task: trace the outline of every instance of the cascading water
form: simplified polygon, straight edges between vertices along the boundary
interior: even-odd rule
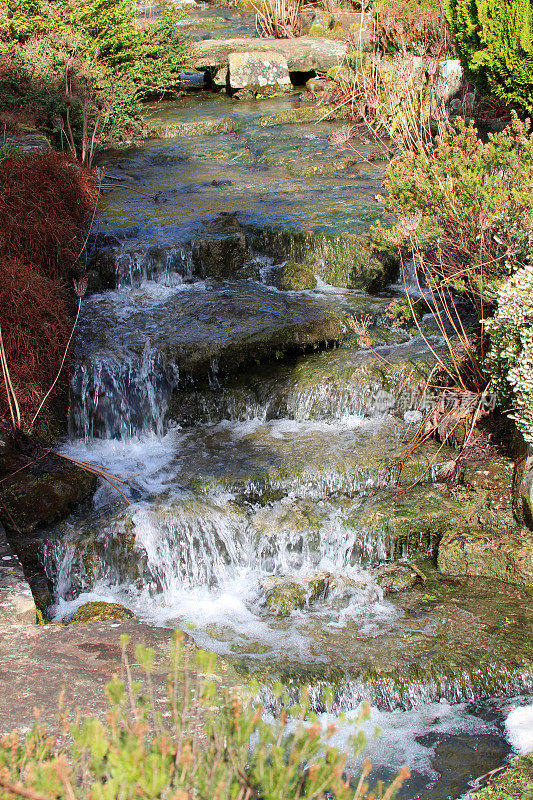
[[[409,427],[428,407],[416,378],[429,358],[425,343],[387,327],[385,311],[391,297],[334,289],[320,281],[314,291],[282,292],[275,287],[276,273],[285,257],[349,260],[354,243],[340,234],[365,229],[374,218],[373,197],[379,187],[379,168],[339,171],[305,180],[311,157],[328,160],[328,125],[265,131],[256,125],[257,107],[241,103],[225,107],[236,119],[238,133],[194,140],[152,140],[144,148],[111,157],[113,168],[141,184],[143,194],[130,195],[120,186],[107,198],[100,228],[113,236],[114,289],[86,298],[80,326],[70,414],[71,438],[64,452],[101,463],[122,479],[131,506],[102,483],[90,508],[61,524],[44,545],[44,563],[55,590],[55,618],[67,620],[82,602],[96,598],[122,602],[146,622],[189,630],[198,644],[229,657],[240,670],[258,674],[270,712],[278,707],[269,687],[279,678],[296,698],[300,685],[309,685],[318,712],[325,683],[334,684],[335,710],[354,711],[361,699],[370,698],[386,731],[382,774],[398,766],[398,738],[406,737],[405,758],[414,757],[421,778],[409,796],[439,800],[447,796],[437,780],[435,763],[452,763],[440,753],[468,737],[487,754],[482,768],[498,764],[510,750],[503,737],[504,699],[488,713],[487,698],[532,691],[523,638],[528,612],[519,591],[506,588],[494,602],[494,588],[481,580],[454,585],[437,581],[432,563],[422,560],[434,551],[432,523],[446,499],[432,482],[438,462],[450,456],[429,442],[407,468],[407,482],[418,486],[403,498],[396,495],[394,472],[387,470]],[[249,277],[231,281],[198,278],[191,257],[193,239],[215,213],[238,210],[249,229]],[[351,315],[373,317],[373,352],[355,347],[327,348]],[[168,117],[213,116],[222,102],[186,102],[163,113]],[[409,591],[394,591],[388,582],[398,559],[401,578],[409,582]],[[429,533],[412,533],[410,520],[426,515]],[[463,792],[471,775],[486,770],[472,766],[458,785]],[[413,573],[408,560],[415,554],[421,559]],[[282,233],[288,228],[306,230],[301,235]]]

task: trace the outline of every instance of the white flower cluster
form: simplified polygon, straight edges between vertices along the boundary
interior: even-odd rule
[[[515,272],[500,288],[498,295],[498,307],[493,318],[485,321],[485,326],[490,335],[491,345],[488,357],[492,373],[492,384],[504,408],[507,408],[528,442],[533,443],[533,265],[528,264]]]

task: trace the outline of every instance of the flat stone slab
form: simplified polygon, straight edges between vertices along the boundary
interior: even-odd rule
[[[30,587],[25,577],[20,561],[11,548],[8,541],[3,527],[0,522],[0,638],[4,639],[9,630],[20,631],[21,627],[35,626],[36,620],[36,608]]]
[[[142,670],[135,666],[134,648],[140,643],[155,648],[156,654],[154,681],[157,701],[162,703],[165,696],[165,679],[168,671],[172,631],[145,625],[135,620],[126,620],[119,623],[102,622],[64,626],[58,624],[25,626],[3,630],[0,639],[0,733],[6,733],[15,729],[28,730],[35,723],[34,708],[42,710],[42,720],[52,731],[57,720],[60,694],[63,700],[63,707],[73,712],[78,708],[83,715],[90,713],[103,716],[109,706],[104,695],[105,684],[115,675],[122,676],[122,654],[119,637],[124,633],[132,638],[128,650],[128,659],[132,665],[137,680]],[[189,644],[190,658],[192,663],[194,646]]]
[[[193,56],[195,69],[215,69],[228,65],[230,55],[236,53],[267,52],[275,52],[285,57],[290,72],[307,72],[314,71],[326,73],[328,69],[341,63],[347,54],[348,44],[344,41],[320,37],[305,36],[293,39],[253,38],[210,40],[205,40],[195,43]]]
[[[180,375],[196,375],[208,372],[215,361],[220,371],[233,372],[247,363],[288,351],[338,340],[342,334],[342,323],[334,310],[322,300],[311,297],[289,297],[271,288],[245,281],[241,281],[211,288],[202,287],[171,291],[165,296],[151,296],[140,289],[128,293],[124,307],[116,303],[116,295],[98,295],[86,303],[86,314],[80,326],[78,357],[84,359],[86,346],[87,359],[94,363],[98,357],[123,359],[126,353],[146,359],[147,347],[157,356],[160,364],[179,370]]]
[[[276,51],[263,51],[261,52],[250,52],[230,53],[229,58],[229,79],[231,88],[236,90],[245,88],[259,91],[266,88],[291,89],[291,83],[287,59]]]

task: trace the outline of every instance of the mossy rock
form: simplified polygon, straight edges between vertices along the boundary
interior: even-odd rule
[[[258,123],[263,127],[270,127],[285,124],[297,124],[317,122],[323,119],[327,116],[328,121],[344,119],[350,119],[350,110],[344,107],[336,109],[326,107],[308,106],[302,106],[300,107],[286,109],[278,113],[258,118]]]
[[[330,578],[329,573],[321,572],[313,576],[299,581],[285,576],[277,577],[270,577],[263,580],[261,584],[262,588],[265,593],[265,604],[269,611],[279,616],[288,616],[295,610],[304,608],[327,594]]]
[[[392,563],[378,569],[375,574],[378,585],[382,588],[384,595],[404,591],[413,587],[419,579],[419,575],[407,565]]]
[[[300,291],[308,289],[314,289],[318,283],[312,270],[304,264],[296,262],[288,261],[282,268],[279,282],[279,286],[282,290],[291,291]]]
[[[114,603],[99,601],[91,601],[80,606],[70,621],[70,623],[86,623],[91,622],[114,621],[134,618],[133,612],[118,603]]]
[[[52,455],[39,459],[20,470],[21,466],[27,464],[18,459],[16,455],[12,454],[3,460],[0,471],[0,476],[3,480],[2,489],[2,499],[3,505],[0,509],[0,518],[4,525],[16,534],[28,534],[41,527],[50,525],[66,517],[74,507],[92,495],[96,489],[97,479],[95,475],[80,468],[68,460]]]

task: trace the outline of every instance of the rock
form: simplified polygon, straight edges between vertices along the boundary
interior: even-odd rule
[[[206,234],[198,237],[192,242],[192,253],[194,265],[201,277],[207,277],[216,279],[235,278],[239,272],[249,260],[249,252],[245,234],[240,225],[235,215],[222,213],[208,224]]]
[[[92,601],[86,603],[79,607],[69,623],[80,623],[97,622],[130,619],[134,617],[133,612],[118,603],[98,601]]]
[[[260,231],[248,230],[250,245],[256,249],[260,249],[281,260],[290,260],[307,264],[319,278],[332,285],[349,288],[362,289],[370,293],[380,291],[397,277],[399,266],[398,252],[393,248],[386,249],[375,245],[368,234],[344,234],[337,236],[296,230],[262,227]],[[272,124],[268,118],[262,118],[267,121],[261,124]]]
[[[533,532],[519,523],[515,518],[513,511],[512,484],[515,465],[511,460],[500,457],[481,467],[467,467],[462,478],[463,488],[458,490],[457,505],[462,508],[462,514],[457,515],[455,525],[450,525],[439,544],[438,559],[439,569],[446,574],[488,577],[528,587],[533,587]]]
[[[528,444],[527,452],[524,464],[521,484],[519,490],[520,497],[522,502],[524,516],[527,524],[532,528],[533,518],[533,446]]]
[[[345,57],[349,47],[345,41],[317,37],[303,36],[292,39],[259,38],[225,39],[211,39],[195,42],[193,59],[195,68],[215,70],[228,64],[230,55],[235,53],[270,52],[275,52],[286,59],[289,72],[309,72],[313,71],[324,73],[331,67],[341,63]]]
[[[258,119],[258,123],[263,127],[270,127],[282,124],[302,124],[321,121],[327,114],[328,121],[350,118],[350,111],[345,107],[334,110],[329,108],[312,106],[300,106],[284,110],[275,114],[265,116]]]
[[[384,595],[392,593],[404,591],[413,587],[418,579],[419,575],[408,566],[396,563],[392,563],[376,570],[375,574],[378,585],[382,588]]]
[[[206,376],[216,363],[220,374],[233,373],[247,364],[269,359],[286,352],[301,350],[341,340],[343,328],[340,318],[330,304],[320,298],[286,296],[273,289],[246,281],[240,281],[206,291],[203,287],[191,288],[186,292],[177,292],[156,302],[142,293],[137,294],[125,317],[123,309],[118,310],[112,298],[101,294],[94,303],[87,303],[84,318],[81,322],[77,341],[79,363],[87,367],[89,384],[84,391],[100,393],[102,363],[114,371],[112,382],[106,385],[105,407],[95,412],[104,414],[116,402],[117,408],[123,404],[120,388],[136,368],[145,370],[146,349],[155,354],[153,368],[157,373],[157,380],[173,383],[178,373],[180,378]],[[118,397],[114,398],[112,386],[117,386]]]
[[[281,270],[279,282],[279,286],[282,290],[289,291],[300,291],[308,289],[314,289],[318,283],[312,270],[304,264],[289,261],[284,264]]]
[[[327,79],[328,79],[337,83],[350,83],[353,79],[355,77],[355,73],[351,70],[349,66],[338,65],[329,69],[326,75]]]
[[[229,70],[227,66],[224,66],[216,70],[212,76],[212,83],[216,86],[222,88],[226,88],[228,84]]]
[[[179,122],[168,124],[154,125],[150,128],[149,135],[164,138],[206,136],[233,132],[234,128],[233,120],[229,117],[225,117],[218,119],[209,119],[187,122]]]
[[[291,89],[291,82],[286,57],[274,51],[263,51],[261,52],[243,52],[231,53],[228,58],[229,64],[229,83],[232,90],[247,89],[259,92],[267,88],[282,90]]]
[[[37,609],[32,593],[23,571],[20,561],[11,548],[7,539],[4,528],[0,522],[0,636],[4,638],[4,630],[5,626],[35,625]]]
[[[454,530],[448,531],[441,540],[438,556],[438,566],[442,573],[457,576],[480,576],[516,584],[528,588],[533,588],[533,533],[525,528],[510,534],[506,530],[498,531],[480,529]]]
[[[449,59],[444,61],[439,62],[437,71],[436,92],[438,98],[446,103],[450,101],[464,86],[464,74],[461,62],[457,59]]]
[[[269,611],[279,616],[288,616],[294,611],[305,607],[327,594],[330,577],[329,573],[321,572],[314,576],[298,581],[285,576],[265,578],[261,583],[261,587],[265,593],[265,603]]]
[[[10,530],[16,527],[13,535],[17,538],[22,534],[29,534],[39,527],[50,525],[68,515],[72,508],[90,496],[95,490],[97,482],[96,476],[82,469],[66,459],[50,454],[30,464],[25,468],[13,474],[23,463],[13,455],[3,461],[0,475],[4,480],[2,486],[2,506],[0,510],[0,517],[5,526]]]

